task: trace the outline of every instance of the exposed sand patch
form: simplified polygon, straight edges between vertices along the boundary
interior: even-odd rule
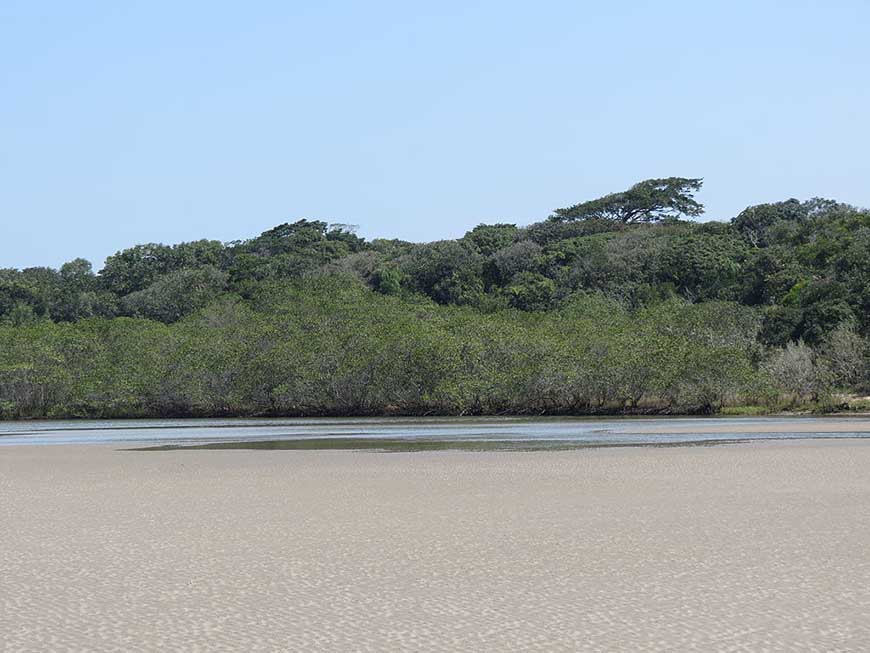
[[[786,442],[707,448],[593,450],[553,453],[480,453],[380,454],[351,452],[185,451],[154,453],[122,452],[103,447],[8,447],[0,451],[0,650],[179,650],[659,650],[870,649],[870,442]]]

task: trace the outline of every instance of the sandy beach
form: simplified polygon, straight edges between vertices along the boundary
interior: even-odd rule
[[[0,449],[0,650],[84,650],[565,651],[590,650],[867,650],[870,646],[870,441],[787,442],[709,447],[608,449],[541,453],[402,453],[258,451],[129,452],[106,446],[15,446]]]

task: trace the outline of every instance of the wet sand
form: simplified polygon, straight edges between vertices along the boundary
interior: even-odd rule
[[[809,418],[795,417],[782,418],[770,417],[750,418],[742,421],[731,418],[712,418],[700,424],[696,422],[689,425],[680,425],[678,418],[663,426],[646,423],[633,431],[639,433],[692,433],[713,435],[725,433],[768,434],[779,434],[790,433],[803,434],[870,433],[870,419],[863,419],[850,416],[840,416],[838,417]]]
[[[867,650],[870,646],[870,442],[840,440],[658,449],[608,449],[539,453],[402,453],[259,451],[128,452],[102,446],[5,447],[0,452],[0,644],[1,650],[485,650]]]

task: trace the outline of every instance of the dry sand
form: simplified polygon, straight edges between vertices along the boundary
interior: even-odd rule
[[[870,443],[846,440],[667,449],[595,450],[553,453],[413,453],[225,451],[123,452],[100,446],[7,447],[0,450],[0,650],[465,650],[870,650]]]

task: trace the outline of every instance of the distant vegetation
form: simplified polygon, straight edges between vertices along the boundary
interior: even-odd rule
[[[750,406],[834,408],[845,394],[868,393],[868,336],[870,332],[870,212],[831,200],[786,201],[749,207],[728,222],[692,222],[704,209],[694,198],[702,180],[672,178],[643,181],[626,191],[554,211],[548,219],[525,227],[508,224],[479,225],[459,239],[422,244],[380,239],[366,242],[347,225],[305,220],[278,226],[250,240],[227,243],[205,240],[174,245],[145,244],[116,253],[96,275],[82,258],[54,268],[0,269],[0,416],[7,418],[59,416],[104,417],[139,416],[574,413],[734,412]]]

